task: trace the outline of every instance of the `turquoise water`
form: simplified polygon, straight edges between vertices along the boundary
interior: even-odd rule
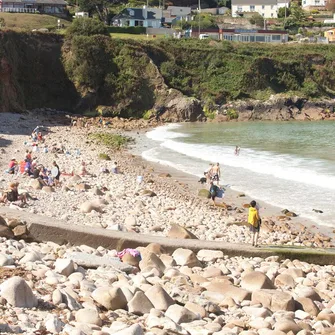
[[[244,192],[252,197],[282,208],[287,208],[322,225],[335,226],[335,122],[237,122],[216,124],[204,123],[190,124],[173,124],[157,128],[147,133],[148,142],[141,155],[146,159],[174,167],[178,169],[196,176],[202,176],[210,162],[220,162],[223,178],[222,183],[231,185],[233,189]],[[240,156],[234,156],[234,149],[236,145],[241,147]],[[323,210],[323,214],[314,213],[313,209]]]

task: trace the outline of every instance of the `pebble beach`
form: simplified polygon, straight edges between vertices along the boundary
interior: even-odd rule
[[[276,256],[265,258],[227,257],[221,251],[202,250],[197,253],[180,248],[168,255],[161,246],[154,244],[137,250],[142,257],[130,256],[120,262],[116,250],[78,246],[61,246],[49,241],[42,243],[24,241],[24,223],[9,217],[1,218],[4,233],[0,243],[0,311],[2,318],[0,331],[4,333],[57,334],[151,334],[231,335],[331,334],[335,320],[334,265],[323,266],[288,260],[280,261]],[[182,232],[203,240],[211,240],[235,243],[250,243],[251,237],[246,223],[249,198],[228,190],[225,200],[214,207],[208,199],[198,196],[199,189],[206,188],[195,181],[189,183],[172,171],[144,161],[127,150],[114,151],[97,143],[89,137],[88,133],[109,132],[138,137],[137,129],[156,126],[137,120],[127,128],[123,120],[113,120],[111,128],[101,128],[96,122],[87,127],[70,127],[70,121],[62,114],[44,113],[0,114],[0,128],[1,172],[6,169],[11,158],[23,159],[27,149],[31,149],[28,136],[37,125],[45,125],[43,146],[48,146],[48,152],[32,152],[39,163],[50,168],[55,160],[62,171],[60,187],[43,187],[27,176],[2,174],[0,180],[0,190],[5,190],[12,181],[19,182],[19,192],[28,192],[35,200],[29,200],[24,209],[8,203],[1,205],[63,221],[70,225],[82,225],[106,229],[146,234],[174,237]],[[261,211],[263,221],[259,241],[260,245],[269,245],[319,248],[332,246],[332,235],[312,226],[305,225],[298,217],[290,217],[273,208]],[[114,162],[118,162],[119,174],[101,172],[105,168],[110,170]],[[52,153],[52,147],[63,147],[67,153]],[[88,174],[79,175],[83,161]],[[101,153],[108,155],[110,160],[98,159]],[[143,177],[143,183],[138,183],[138,176]],[[171,232],[171,224],[178,226]]]

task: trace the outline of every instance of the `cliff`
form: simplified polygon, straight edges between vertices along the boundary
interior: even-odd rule
[[[203,107],[209,114],[225,108],[226,104],[239,100],[257,100],[256,108],[247,106],[245,110],[253,111],[252,119],[257,119],[257,111],[265,108],[271,115],[271,109],[260,106],[272,96],[281,95],[287,97],[298,96],[304,101],[334,98],[335,89],[335,46],[327,45],[284,45],[236,44],[223,42],[190,40],[173,40],[141,41],[113,39],[107,36],[76,36],[66,39],[58,35],[4,31],[0,33],[0,112],[21,110],[46,107],[79,112],[96,110],[105,115],[129,117],[149,117],[160,116],[168,121],[193,120],[202,119]],[[238,104],[239,111],[242,116],[243,104]]]

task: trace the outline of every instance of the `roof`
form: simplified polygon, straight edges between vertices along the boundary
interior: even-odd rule
[[[232,0],[232,5],[277,5],[277,0]]]
[[[162,10],[157,8],[126,8],[120,13],[113,17],[113,20],[120,19],[126,19],[145,20],[145,19],[152,20],[161,20],[162,16]],[[146,18],[144,16],[144,11],[148,12],[147,13]]]
[[[283,30],[270,30],[254,29],[256,30],[250,29],[220,29],[222,33],[223,32],[229,32],[238,34],[249,33],[253,33],[270,34],[288,34],[288,32]]]

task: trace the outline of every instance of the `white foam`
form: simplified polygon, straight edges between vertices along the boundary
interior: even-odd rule
[[[172,139],[184,137],[189,137],[189,135],[172,131],[172,130],[177,129],[181,127],[181,125],[177,124],[169,124],[164,126],[158,127],[147,133],[146,136],[151,139],[157,141],[163,142],[168,139]]]

